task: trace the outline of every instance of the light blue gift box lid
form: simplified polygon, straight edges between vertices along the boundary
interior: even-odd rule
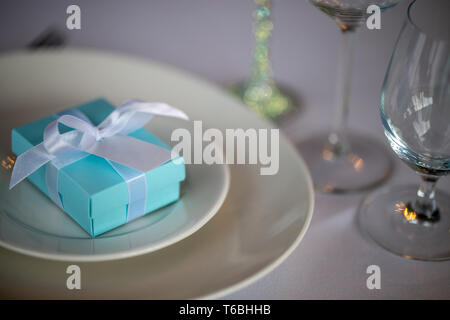
[[[88,156],[59,170],[58,190],[64,210],[87,232],[94,237],[117,227],[127,222],[128,192],[127,184],[117,172],[103,158],[93,155]],[[147,190],[146,213],[156,210],[179,199],[180,193],[180,182],[185,179],[185,167],[182,158],[177,161],[171,160],[150,171],[146,172]],[[51,122],[56,119],[58,115],[52,115],[12,130],[12,151],[17,155],[42,142],[44,129]],[[98,99],[75,107],[86,115],[96,126],[114,110],[114,106],[104,99]],[[48,196],[49,195],[46,183],[46,165],[27,177],[35,186]],[[165,148],[172,149],[142,127],[128,135]],[[60,126],[61,131],[68,130]]]

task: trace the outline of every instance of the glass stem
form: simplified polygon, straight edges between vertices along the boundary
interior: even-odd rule
[[[253,57],[251,71],[250,83],[253,85],[257,85],[261,86],[265,85],[269,86],[273,83],[271,66],[269,54],[269,41],[271,36],[272,26],[271,19],[272,9],[270,0],[254,0],[257,6],[254,12],[254,19],[253,32],[255,41],[253,51]]]
[[[336,90],[335,105],[331,132],[328,139],[334,156],[338,157],[349,153],[350,149],[346,134],[347,128],[349,109],[350,92],[352,76],[352,72],[355,43],[355,31],[342,31],[341,38],[338,66],[337,71]]]
[[[436,204],[435,195],[435,191],[437,182],[440,177],[432,175],[421,174],[422,181],[419,188],[417,192],[417,197],[415,202],[413,208],[418,217],[424,220],[431,221],[435,221],[439,219],[439,211]]]

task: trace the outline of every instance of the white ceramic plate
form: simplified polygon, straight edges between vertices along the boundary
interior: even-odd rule
[[[188,238],[158,251],[126,259],[89,263],[78,263],[82,272],[82,290],[75,292],[66,289],[66,269],[69,263],[30,257],[0,248],[0,297],[19,298],[118,298],[163,299],[217,297],[237,289],[261,277],[281,263],[296,247],[305,233],[311,219],[313,207],[313,190],[311,180],[304,163],[290,144],[281,135],[279,146],[279,173],[271,176],[260,176],[259,165],[230,165],[231,181],[230,190],[223,205],[211,221]],[[2,128],[10,128],[45,115],[57,109],[65,108],[102,95],[117,104],[131,96],[151,101],[164,101],[182,109],[194,120],[203,120],[203,126],[217,128],[223,131],[227,128],[272,128],[269,124],[251,113],[236,100],[221,90],[192,76],[166,66],[144,60],[96,51],[63,50],[54,52],[15,53],[0,57],[0,122]],[[167,138],[176,126],[168,119],[159,118],[152,120],[151,130]],[[0,135],[0,145],[9,144],[9,136]]]
[[[38,257],[57,260],[74,261],[97,261],[126,258],[154,251],[170,245],[183,239],[195,232],[211,219],[220,207],[225,199],[229,184],[229,171],[226,165],[202,166],[186,166],[187,178],[182,187],[182,195],[179,201],[92,239],[83,229],[28,181],[20,184],[12,190],[8,190],[10,172],[0,169],[0,245],[12,250]]]

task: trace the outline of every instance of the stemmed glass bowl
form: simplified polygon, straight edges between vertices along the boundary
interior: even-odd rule
[[[351,81],[356,32],[362,24],[366,24],[366,20],[372,11],[368,9],[370,5],[377,5],[382,12],[396,5],[401,0],[307,0],[312,4],[335,20],[341,32],[341,38],[337,64],[336,94],[334,110],[330,110],[332,122],[330,131],[299,142],[298,146],[310,170],[316,189],[329,193],[342,193],[362,190],[376,186],[387,178],[391,171],[392,163],[383,146],[374,139],[358,134],[351,133],[347,131],[349,110]]]
[[[450,27],[448,16],[450,5],[449,1],[433,0],[435,1],[413,1],[408,8],[407,18],[402,28],[389,64],[382,89],[381,102],[381,118],[386,136],[392,148],[400,159],[415,171],[422,178],[420,187],[409,186],[389,187],[372,194],[363,203],[359,215],[361,228],[377,243],[389,251],[407,258],[425,260],[445,260],[450,258],[450,195],[436,189],[437,180],[450,172]]]

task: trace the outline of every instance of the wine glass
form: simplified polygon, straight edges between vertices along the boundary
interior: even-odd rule
[[[388,67],[381,94],[381,117],[386,137],[395,153],[420,176],[422,181],[419,187],[407,186],[389,187],[372,194],[363,202],[360,212],[360,226],[372,239],[387,250],[407,258],[423,260],[445,260],[450,258],[450,195],[436,189],[437,180],[450,172],[450,24],[448,18],[450,4],[448,0],[435,0],[433,1],[415,1],[410,4],[406,20],[401,31]],[[422,21],[427,23],[420,23],[420,16],[429,18]]]
[[[370,5],[377,5],[383,11],[397,4],[401,0],[309,0],[309,2],[334,19],[341,31],[341,39],[338,66],[338,77],[336,81],[336,91],[334,117],[331,132],[319,135],[300,142],[298,146],[310,170],[316,188],[321,191],[326,192],[340,193],[360,190],[372,187],[381,182],[389,176],[392,166],[391,160],[387,155],[384,147],[375,140],[358,134],[347,135],[347,121],[348,117],[352,69],[356,31],[360,25],[364,24],[369,15],[366,11]]]

